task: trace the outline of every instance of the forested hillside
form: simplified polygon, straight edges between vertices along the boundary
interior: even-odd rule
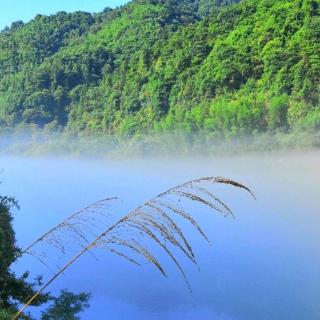
[[[49,17],[39,15],[32,21],[26,24],[17,22],[0,33],[0,126],[2,130],[12,129],[19,130],[37,126],[46,130],[64,130],[71,133],[131,135],[138,133],[180,130],[191,132],[209,132],[217,137],[234,136],[264,132],[289,131],[294,129],[315,130],[320,129],[320,0],[244,0],[231,5],[236,1],[198,0],[137,0],[117,9],[106,9],[101,13],[93,15],[79,12],[70,14],[61,12]]]

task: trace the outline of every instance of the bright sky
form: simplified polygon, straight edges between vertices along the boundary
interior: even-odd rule
[[[26,22],[32,19],[36,14],[43,14],[47,15],[55,13],[58,11],[64,11],[71,12],[80,10],[90,12],[97,12],[102,10],[106,7],[116,7],[129,1],[127,0],[0,0],[0,31],[6,26],[10,26],[12,22],[20,20]]]

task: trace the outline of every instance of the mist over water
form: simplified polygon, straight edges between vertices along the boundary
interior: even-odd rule
[[[167,258],[162,261],[170,276],[165,279],[150,265],[136,267],[118,258],[98,250],[94,252],[94,257],[87,255],[70,268],[63,276],[50,287],[53,293],[65,288],[75,292],[87,291],[92,293],[91,306],[83,315],[83,319],[105,319],[122,320],[126,319],[213,320],[283,320],[320,319],[319,293],[320,289],[320,246],[319,177],[320,151],[305,152],[280,152],[222,157],[195,157],[101,160],[7,157],[0,157],[0,168],[4,169],[0,176],[1,183],[1,194],[16,196],[22,209],[15,212],[14,225],[19,246],[23,247],[76,210],[105,197],[117,196],[124,200],[114,214],[118,218],[146,200],[171,187],[190,179],[207,176],[226,176],[251,187],[257,198],[256,202],[245,192],[221,186],[215,188],[216,193],[231,206],[236,215],[236,219],[224,218],[201,207],[190,208],[213,243],[211,247],[192,231],[186,223],[182,225],[191,240],[201,270],[184,260],[185,270],[190,280],[193,292],[189,292],[178,272]],[[33,258],[23,259],[13,267],[19,273],[27,269],[34,275],[41,273],[47,277],[51,274]]]
[[[38,129],[31,131],[22,131],[14,134],[10,133],[0,135],[0,156],[12,156],[19,157],[23,156],[60,158],[103,159],[119,159],[172,158],[191,157],[198,156],[207,157],[233,155],[239,154],[272,152],[276,150],[292,151],[289,150],[311,150],[320,146],[320,134],[303,131],[299,131],[288,133],[280,133],[275,134],[263,133],[248,136],[242,135],[234,135],[227,138],[205,133],[189,133],[182,131],[147,134],[139,134],[132,136],[95,135],[91,136],[74,136],[66,132],[48,132]]]

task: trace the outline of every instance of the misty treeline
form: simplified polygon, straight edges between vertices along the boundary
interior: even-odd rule
[[[83,135],[110,134],[120,136],[130,136],[153,132],[161,133],[170,131],[199,132],[220,138],[254,135],[264,132],[318,131],[320,124],[319,93],[320,61],[320,6],[318,0],[257,0],[229,1],[203,0],[136,0],[116,9],[107,9],[97,14],[78,12],[70,14],[61,12],[51,16],[38,15],[30,23],[17,22],[0,32],[0,127],[2,131],[19,131],[38,127],[48,132],[62,130],[70,134]]]
[[[163,252],[179,271],[187,286],[192,291],[192,287],[181,263],[181,254],[190,262],[197,265],[197,260],[194,249],[182,227],[183,221],[191,225],[204,240],[210,243],[209,239],[198,222],[198,218],[189,211],[193,211],[193,205],[202,206],[225,217],[234,217],[232,210],[224,201],[213,192],[212,187],[222,185],[242,189],[254,196],[246,186],[235,181],[221,177],[206,177],[188,181],[167,190],[147,201],[125,215],[119,215],[114,206],[118,198],[107,198],[94,203],[76,212],[41,236],[23,250],[16,246],[11,214],[10,209],[18,203],[12,198],[0,197],[0,313],[1,319],[32,319],[31,315],[25,312],[28,306],[40,306],[52,303],[42,312],[41,320],[66,319],[78,319],[77,314],[85,309],[88,305],[89,294],[84,293],[76,294],[63,290],[59,297],[54,297],[47,292],[50,285],[84,255],[95,249],[101,249],[122,258],[135,265],[141,265],[141,262],[146,261],[155,267],[166,278],[168,274],[165,266],[159,257],[159,250]],[[19,277],[11,270],[12,264],[26,255],[33,256],[55,273],[47,281],[38,276],[34,282],[29,281],[29,271]],[[56,256],[65,262],[54,272]]]

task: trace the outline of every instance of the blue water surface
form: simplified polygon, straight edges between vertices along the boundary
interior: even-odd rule
[[[169,275],[166,279],[150,265],[135,266],[103,251],[94,251],[94,257],[86,254],[49,288],[54,293],[64,288],[77,292],[86,291],[92,294],[89,309],[82,315],[82,319],[147,320],[297,320],[320,319],[319,293],[320,289],[320,248],[319,172],[320,154],[316,152],[241,156],[221,158],[119,160],[95,160],[16,158],[0,157],[1,179],[0,194],[5,195],[14,195],[19,201],[22,210],[14,212],[14,225],[19,246],[24,247],[37,237],[73,212],[97,200],[111,196],[117,196],[124,200],[113,215],[118,218],[142,202],[167,189],[186,180],[204,176],[226,176],[243,182],[253,190],[257,198],[255,202],[247,193],[231,188],[216,188],[217,194],[229,203],[236,215],[236,219],[225,218],[202,207],[190,207],[190,211],[197,217],[212,242],[211,247],[183,221],[182,226],[190,238],[198,260],[199,268],[184,259],[182,261],[192,286],[192,294],[173,264],[157,250]],[[35,259],[29,258],[20,260],[13,268],[19,273],[29,269],[32,275],[42,274],[47,278],[51,274]],[[31,309],[37,317],[38,312]]]

